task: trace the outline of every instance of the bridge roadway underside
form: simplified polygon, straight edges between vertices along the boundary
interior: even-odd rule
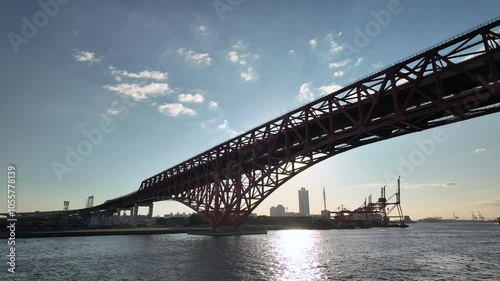
[[[177,200],[205,215],[214,226],[233,225],[239,226],[248,215],[272,192],[295,175],[311,166],[335,155],[360,146],[500,111],[500,50],[498,46],[490,51],[456,63],[441,57],[433,62],[434,57],[422,57],[422,70],[407,71],[409,79],[396,83],[396,73],[388,73],[396,69],[402,69],[406,66],[396,65],[379,75],[386,77],[373,81],[382,83],[376,91],[360,83],[359,89],[364,89],[365,95],[358,95],[357,99],[337,97],[338,92],[333,93],[231,140],[144,181],[139,191],[108,201],[102,205],[102,209],[130,208],[135,204],[166,200]],[[428,71],[427,65],[433,63],[434,71]],[[438,61],[446,65],[437,70]]]
[[[394,114],[392,95],[389,93],[380,97],[379,105],[373,112],[372,122],[365,126],[356,126],[340,111],[335,112],[333,122],[338,129],[334,131],[335,135],[329,136],[324,128],[331,128],[329,115],[325,114],[309,124],[302,124],[284,134],[278,134],[262,140],[253,147],[232,151],[221,156],[221,163],[229,162],[233,159],[242,159],[240,168],[246,171],[256,169],[270,165],[275,166],[288,157],[294,158],[306,150],[306,146],[310,146],[312,150],[316,150],[331,155],[340,153],[363,145],[435,127],[500,111],[500,107],[477,111],[473,110],[495,104],[500,103],[500,90],[497,85],[482,86],[476,81],[462,74],[455,75],[453,71],[442,74],[443,99],[433,104],[428,102],[421,95],[414,95],[407,107],[408,109],[402,117]],[[432,97],[435,85],[431,78],[422,80],[419,84],[419,91]],[[483,64],[468,67],[469,72],[477,74],[487,75],[487,65]],[[406,99],[413,85],[406,84],[398,88],[398,95],[402,100]],[[349,116],[357,116],[359,112],[358,104],[345,109]],[[370,109],[372,101],[365,99],[362,103],[362,110],[367,113]],[[212,168],[207,171],[210,175],[218,172],[223,176],[231,173],[221,173]],[[500,53],[498,53],[496,63],[500,70]],[[310,141],[306,143],[302,142],[306,135],[310,136]],[[263,152],[256,157],[252,156],[255,150]],[[188,181],[184,181],[185,187],[193,186]],[[165,199],[170,199],[172,194],[167,193]],[[488,96],[487,100],[479,98]],[[215,167],[215,165],[207,165],[207,167]]]
[[[285,133],[269,137],[260,141],[252,147],[232,151],[221,155],[220,162],[227,163],[240,158],[237,169],[245,171],[255,170],[259,167],[275,166],[287,158],[295,158],[306,150],[306,146],[310,146],[312,150],[317,150],[332,156],[363,145],[468,119],[500,111],[499,105],[493,108],[474,111],[477,109],[500,103],[500,91],[498,84],[484,85],[479,84],[477,79],[472,79],[464,74],[451,70],[441,74],[441,82],[443,94],[443,99],[430,104],[422,95],[414,95],[407,106],[408,110],[401,116],[395,115],[391,92],[379,97],[378,105],[372,115],[372,120],[368,125],[355,127],[351,121],[339,110],[334,113],[333,123],[336,129],[333,136],[323,130],[331,127],[329,115],[325,114],[311,123],[299,125]],[[198,186],[200,178],[187,178],[183,175],[178,176],[183,179],[175,182],[183,182],[182,186],[163,189],[155,200],[166,200],[171,199],[179,189],[184,190]],[[204,174],[213,175],[209,179],[210,183],[215,180],[215,174],[219,174],[222,180],[227,175],[231,174],[227,167],[217,170],[215,163],[209,163],[202,167]],[[430,96],[435,96],[435,83],[432,78],[425,78],[418,84],[419,91]],[[467,70],[481,77],[488,76],[488,65],[478,62],[467,66]],[[398,87],[398,95],[402,101],[407,98],[413,85],[407,84]],[[350,116],[357,116],[359,111],[358,104],[345,109]],[[370,111],[372,100],[365,99],[362,103],[362,110],[366,112]],[[500,53],[496,53],[496,59],[497,71],[500,72]],[[307,144],[300,140],[309,133],[310,140]],[[261,152],[255,158],[254,151]]]

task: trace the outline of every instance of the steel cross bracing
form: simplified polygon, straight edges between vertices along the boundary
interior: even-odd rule
[[[137,192],[106,202],[107,206],[129,206],[142,201],[176,200],[185,204],[207,217],[213,227],[230,225],[238,228],[250,213],[275,190],[300,172],[332,156],[363,145],[499,111],[500,97],[500,20],[496,20],[391,66],[236,137],[165,171],[143,181]]]

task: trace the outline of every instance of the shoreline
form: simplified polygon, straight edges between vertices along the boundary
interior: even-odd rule
[[[210,233],[212,227],[208,226],[192,227],[151,227],[129,228],[90,229],[74,230],[60,230],[38,231],[22,231],[16,232],[16,239],[25,238],[43,238],[66,237],[104,236],[123,235],[141,235],[164,234],[178,234],[183,233],[187,234]],[[275,226],[272,225],[262,226],[247,225],[242,227],[240,232],[227,232],[230,233],[240,233],[243,235],[249,233],[258,233],[260,234],[265,231],[272,230],[297,229],[308,229],[308,228],[297,226],[293,227]],[[2,233],[0,235],[0,239],[8,239],[8,232]],[[211,235],[214,236],[225,236],[224,231],[220,231],[218,235]]]
[[[39,238],[62,237],[73,237],[96,236],[129,235],[141,235],[164,234],[178,234],[183,233],[187,234],[199,232],[206,233],[211,231],[211,226],[201,226],[199,227],[153,227],[131,228],[90,229],[74,230],[31,231],[22,231],[16,232],[16,238]],[[299,229],[314,229],[314,228],[302,226],[259,225],[246,225],[241,227],[241,233],[250,232],[248,233],[274,230]],[[435,221],[430,222],[414,221],[418,224],[423,223],[437,224],[442,223],[469,223],[475,221]],[[9,234],[8,232],[2,232],[0,235],[0,239],[7,239]],[[489,221],[474,222],[477,223],[492,223]],[[322,230],[335,229],[337,228],[326,228]]]
[[[201,231],[206,231],[212,229],[209,227],[177,227],[173,228],[124,228],[102,229],[67,230],[49,231],[24,231],[16,232],[16,238],[38,238],[61,237],[71,237],[94,236],[130,235],[140,235],[163,234],[174,234]],[[4,239],[8,238],[8,233],[4,236],[0,237]]]

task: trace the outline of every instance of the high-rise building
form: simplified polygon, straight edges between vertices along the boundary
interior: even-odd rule
[[[303,187],[298,191],[299,203],[299,213],[306,216],[310,215],[309,204],[309,200],[308,191]]]

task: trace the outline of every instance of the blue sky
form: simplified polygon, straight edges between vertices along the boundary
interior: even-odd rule
[[[43,1],[52,15],[43,17],[43,8],[35,1],[2,1],[0,12],[0,84],[3,101],[0,105],[0,154],[4,167],[14,163],[18,169],[18,209],[22,211],[62,209],[64,199],[70,201],[70,208],[83,207],[87,196],[94,195],[96,203],[137,190],[141,181],[184,160],[341,86],[497,16],[500,6],[498,1],[315,1],[133,1]],[[385,174],[397,171],[402,159],[407,159],[418,147],[415,142],[431,139],[435,130],[445,135],[447,140],[436,144],[435,151],[403,178],[403,210],[413,217],[438,216],[451,217],[453,210],[459,217],[470,218],[470,211],[480,211],[486,217],[500,216],[500,176],[497,171],[500,154],[498,125],[500,114],[489,116],[373,144],[334,157],[304,172],[279,189],[258,207],[257,214],[268,214],[271,206],[282,204],[290,211],[298,211],[297,190],[303,186],[310,190],[311,212],[318,213],[322,208],[322,186],[326,188],[328,209],[334,209],[341,204],[355,208],[370,194],[379,195],[379,186],[387,184]],[[390,15],[364,46],[354,53],[345,51],[354,43],[357,28],[363,30],[381,11]],[[65,165],[69,149],[89,152],[69,170],[56,172],[57,163]],[[157,203],[154,215],[189,210],[177,203]],[[103,125],[107,130],[89,149],[81,143],[87,140],[85,134],[101,130]],[[26,21],[39,23],[35,30],[25,27]],[[394,192],[394,183],[390,183],[388,193]],[[6,209],[6,200],[1,200],[0,208]]]

